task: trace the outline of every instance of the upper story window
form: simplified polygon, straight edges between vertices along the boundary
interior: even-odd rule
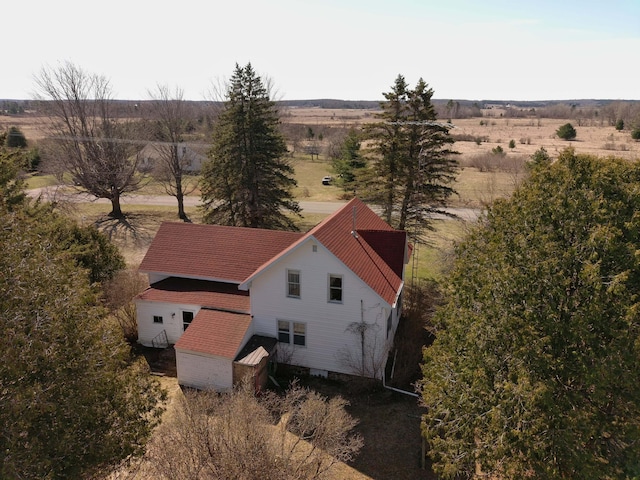
[[[300,270],[287,270],[287,297],[300,298]]]
[[[153,318],[153,322],[156,323],[162,324],[163,322],[163,318],[162,316],[154,315]]]
[[[329,302],[342,303],[343,299],[343,276],[341,275],[329,274],[329,294],[328,296]]]

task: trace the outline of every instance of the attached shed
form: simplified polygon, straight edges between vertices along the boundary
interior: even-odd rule
[[[233,385],[240,383],[247,375],[251,378],[256,392],[262,391],[266,388],[268,381],[268,362],[274,358],[277,345],[277,339],[270,337],[255,335],[254,334],[237,356],[233,364]]]
[[[242,346],[248,341],[250,335],[251,315],[244,313],[237,313],[203,308],[198,313],[187,329],[175,345],[177,374],[180,385],[206,390],[205,389],[220,391],[229,390],[233,385],[233,362]]]

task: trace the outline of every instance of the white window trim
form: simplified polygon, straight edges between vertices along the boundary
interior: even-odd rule
[[[327,279],[327,299],[328,303],[342,304],[344,300],[344,276],[340,274],[333,274],[329,273]],[[331,281],[332,277],[336,277],[341,279],[341,283],[340,290],[341,294],[340,296],[340,300],[335,300],[331,299]]]
[[[307,348],[307,326],[306,322],[293,321],[291,320],[277,319],[276,322],[277,334],[278,342],[287,344],[297,348]],[[288,341],[284,341],[280,340],[280,334],[285,332],[280,330],[280,322],[287,323],[288,325]],[[304,334],[302,335],[295,333],[295,325],[300,325],[304,326]],[[303,345],[295,343],[295,335],[302,336],[304,339],[304,343]]]
[[[300,270],[294,269],[286,269],[286,295],[288,298],[301,299],[301,274]],[[289,273],[294,273],[298,275],[298,283],[297,283],[299,294],[295,295],[290,294],[290,286],[292,283],[289,279]]]

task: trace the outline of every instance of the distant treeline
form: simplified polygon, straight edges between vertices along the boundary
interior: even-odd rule
[[[512,118],[566,118],[574,120],[579,124],[615,125],[621,119],[627,127],[640,127],[640,100],[577,99],[571,100],[525,101],[432,99],[432,102],[441,119],[471,118],[484,116]],[[284,100],[276,102],[281,106],[289,108],[360,109],[365,110],[376,110],[380,108],[380,101],[368,100],[308,99],[306,100]],[[18,100],[6,99],[0,101],[0,114],[15,115],[35,113],[39,111],[39,100]],[[151,100],[112,100],[120,106],[118,114],[122,116],[140,115]],[[198,115],[208,117],[220,107],[221,102],[203,101],[187,101]]]

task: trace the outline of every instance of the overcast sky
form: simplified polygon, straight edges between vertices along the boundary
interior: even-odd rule
[[[504,100],[640,99],[640,0],[321,0],[240,0],[214,1],[112,0],[106,3],[83,0],[11,0],[2,6],[0,98],[33,99],[35,75],[45,66],[55,68],[67,60],[88,72],[101,74],[109,78],[116,99],[146,99],[158,85],[181,88],[188,100],[209,99],[212,86],[230,76],[236,64],[251,62],[257,72],[272,79],[281,100],[330,98],[348,100],[380,100],[399,73],[412,85],[422,76],[440,99]]]

